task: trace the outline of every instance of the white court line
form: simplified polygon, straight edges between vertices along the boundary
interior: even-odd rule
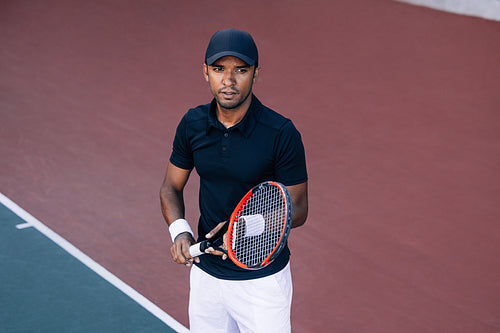
[[[1,203],[26,222],[16,226],[18,229],[26,228],[31,226],[35,228],[58,245],[95,272],[127,295],[163,322],[178,332],[184,333],[189,331],[189,330],[142,295],[82,252],[42,223],[0,192],[0,203]]]
[[[30,223],[26,223],[28,222],[16,225],[16,228],[19,229],[24,229],[29,227],[33,227],[34,226]]]

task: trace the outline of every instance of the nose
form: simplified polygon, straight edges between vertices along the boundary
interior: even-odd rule
[[[235,83],[234,72],[230,71],[224,71],[224,73],[222,79],[222,83],[226,86],[231,86],[235,85]]]

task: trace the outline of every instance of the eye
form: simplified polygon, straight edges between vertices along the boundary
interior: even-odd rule
[[[248,70],[245,68],[239,68],[235,71],[238,73],[246,73]]]
[[[222,72],[223,70],[223,68],[221,67],[213,67],[212,71],[213,70],[215,72]]]

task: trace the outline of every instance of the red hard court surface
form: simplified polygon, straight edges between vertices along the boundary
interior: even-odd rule
[[[170,238],[160,213],[158,195],[176,125],[188,108],[211,100],[201,69],[205,47],[212,32],[230,26],[251,31],[259,46],[263,71],[254,92],[264,103],[291,118],[302,133],[306,148],[310,183],[310,213],[306,226],[292,231],[291,240],[294,293],[292,320],[293,332],[500,332],[500,23],[435,11],[388,0],[286,1],[231,2],[223,1],[1,1],[0,8],[0,191],[167,312],[187,327],[188,269],[173,263],[170,258]],[[194,224],[198,217],[196,174],[186,189],[187,217]]]

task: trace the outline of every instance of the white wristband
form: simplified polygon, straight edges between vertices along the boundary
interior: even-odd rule
[[[189,232],[194,238],[194,235],[189,224],[188,224],[187,220],[183,219],[177,219],[169,226],[169,230],[172,240],[172,242],[174,242],[176,237],[180,234],[185,232]]]

